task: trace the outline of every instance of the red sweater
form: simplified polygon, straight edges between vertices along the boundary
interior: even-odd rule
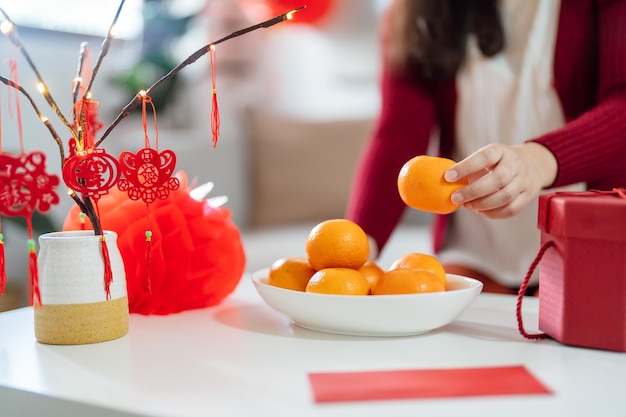
[[[538,142],[550,149],[558,161],[558,173],[553,186],[561,186],[586,181],[588,188],[609,190],[615,187],[626,187],[626,0],[562,0],[554,61],[554,84],[566,117],[566,125],[560,129],[530,140]],[[399,196],[397,188],[397,176],[402,165],[413,156],[426,153],[432,133],[438,128],[439,151],[442,156],[451,157],[454,145],[456,97],[455,81],[421,86],[383,69],[381,80],[381,112],[371,141],[365,151],[359,167],[347,210],[346,217],[360,224],[366,232],[376,240],[381,251],[406,208]],[[435,251],[437,251],[444,233],[445,217],[439,215],[435,225]]]

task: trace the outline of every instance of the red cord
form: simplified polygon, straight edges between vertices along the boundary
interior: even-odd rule
[[[144,134],[144,148],[150,148],[150,143],[148,135],[147,126],[147,107],[148,103],[151,106],[153,115],[153,122],[155,133],[155,150],[158,151],[159,145],[158,130],[156,114],[156,108],[153,102],[151,97],[147,95],[143,95],[142,100],[142,123]]]
[[[23,128],[21,114],[20,98],[16,94],[14,105],[15,105],[16,115],[18,127],[18,135],[20,148],[20,152],[23,154],[25,152],[24,148],[23,133]],[[18,73],[18,61],[15,59],[10,59],[9,63],[11,78],[15,84],[15,85],[19,86]],[[11,116],[11,107],[9,107],[9,113]],[[11,89],[9,89],[9,94],[11,94]]]
[[[519,289],[517,297],[516,313],[518,324],[518,328],[521,335],[528,339],[535,340],[545,339],[547,337],[544,333],[532,334],[527,333],[524,328],[521,310],[522,310],[522,302],[528,286],[530,278],[536,267],[546,251],[546,250],[555,245],[553,241],[549,241],[543,244],[531,265]]]

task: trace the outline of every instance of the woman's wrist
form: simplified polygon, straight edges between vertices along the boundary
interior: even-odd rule
[[[523,144],[522,147],[527,151],[532,162],[531,166],[539,175],[541,179],[541,188],[549,188],[556,180],[558,172],[558,163],[553,153],[545,146],[537,142],[530,141]]]

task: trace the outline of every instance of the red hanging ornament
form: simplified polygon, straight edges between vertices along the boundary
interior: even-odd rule
[[[165,199],[169,196],[169,192],[178,189],[180,183],[178,179],[173,176],[176,163],[176,155],[171,149],[158,153],[158,129],[156,119],[156,110],[150,97],[142,92],[142,121],[144,133],[144,148],[134,153],[127,151],[122,152],[119,157],[120,168],[124,177],[119,181],[118,188],[122,191],[126,191],[131,200],[143,200],[147,205],[158,199]],[[151,105],[153,112],[153,120],[155,131],[155,149],[151,148],[147,132],[147,104]]]
[[[174,152],[170,150],[166,150],[159,153],[154,149],[150,148],[144,148],[135,153],[125,151],[120,154],[119,161],[123,177],[118,184],[119,189],[128,193],[128,197],[132,200],[143,200],[147,205],[158,199],[166,199],[169,195],[170,191],[176,190],[180,185],[179,180],[173,176],[176,163],[176,157]]]
[[[101,196],[106,194],[119,180],[121,176],[117,159],[101,148],[96,148],[94,144],[95,135],[104,126],[98,119],[97,109],[99,108],[99,102],[88,99],[83,99],[76,102],[74,109],[74,127],[81,135],[77,138],[70,138],[69,143],[70,156],[63,162],[62,174],[65,184],[72,190],[97,201]]]
[[[70,156],[65,161],[62,168],[62,175],[65,183],[73,193],[80,193],[83,199],[94,200],[95,214],[99,220],[100,215],[98,202],[100,198],[108,193],[111,188],[117,184],[121,176],[117,159],[100,148],[95,148],[95,134],[104,126],[97,118],[98,114],[99,102],[86,98],[83,81],[89,79],[90,75],[83,67],[79,84],[73,87],[83,93],[83,98],[75,103],[74,110],[74,127],[79,133],[78,138],[70,138],[69,143]],[[113,278],[108,248],[103,233],[100,240],[104,270],[104,286],[107,301],[111,298],[110,288]],[[84,229],[84,219],[85,213],[81,213],[81,229]]]
[[[117,184],[121,177],[121,173],[117,159],[100,148],[90,148],[85,151],[76,152],[65,160],[62,171],[63,180],[70,189],[92,199],[97,200],[103,195],[107,194],[111,188]]]
[[[158,131],[156,119],[156,110],[150,97],[142,93],[142,121],[144,132],[144,147],[135,153],[127,151],[122,152],[119,157],[120,168],[124,177],[118,183],[119,190],[127,193],[129,199],[134,201],[141,200],[146,204],[146,225],[150,225],[149,205],[158,200],[164,200],[168,198],[171,191],[177,190],[180,186],[180,181],[173,175],[176,164],[176,154],[169,149],[158,153]],[[147,266],[146,271],[146,288],[151,292],[152,231],[148,228],[145,233],[146,252],[145,257]],[[147,132],[147,104],[151,105],[153,112],[153,121],[155,128],[155,137],[156,149],[151,148]]]
[[[39,151],[35,151],[27,154],[15,155],[0,153],[0,206],[0,214],[8,216],[24,216],[27,222],[28,230],[29,264],[29,273],[32,293],[30,302],[35,306],[40,305],[41,300],[38,287],[37,258],[32,229],[32,213],[36,210],[46,213],[52,205],[59,203],[59,198],[54,189],[59,183],[58,175],[45,173],[45,154]]]
[[[27,154],[15,155],[4,153],[0,153],[0,203],[0,214],[11,216],[27,216],[38,210],[43,213],[47,212],[53,204],[58,204],[59,197],[54,190],[60,183],[57,175],[45,173],[45,154],[40,151],[34,151]]]

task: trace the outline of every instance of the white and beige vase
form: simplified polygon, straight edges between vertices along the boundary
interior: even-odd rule
[[[41,295],[41,305],[34,307],[35,336],[39,342],[47,344],[83,344],[101,342],[115,339],[125,335],[128,331],[129,323],[129,313],[125,272],[122,258],[117,245],[117,233],[105,230],[105,235],[113,278],[110,287],[110,298],[107,298],[104,283],[104,263],[101,248],[101,237],[90,230],[50,232],[39,237],[40,250],[38,255],[39,287]]]

